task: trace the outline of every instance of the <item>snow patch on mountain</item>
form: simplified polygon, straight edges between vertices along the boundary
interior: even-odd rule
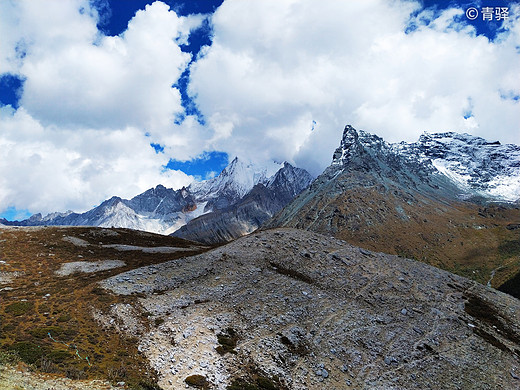
[[[436,159],[432,161],[433,166],[442,174],[449,178],[458,185],[462,189],[467,190],[471,189],[468,183],[471,178],[472,177],[467,174],[458,173],[462,170],[453,169],[453,164],[449,164],[447,161],[440,159]]]
[[[237,158],[235,158],[217,177],[204,181],[192,183],[188,188],[191,193],[200,200],[209,200],[220,196],[224,191],[237,198],[241,198],[247,194],[257,183],[265,184],[271,176],[284,166],[282,165],[273,163],[266,166],[258,167],[251,164],[247,164]]]
[[[332,166],[356,169],[377,169],[389,167],[399,169],[403,172],[420,172],[424,175],[436,174],[445,176],[461,191],[460,198],[483,197],[495,201],[513,202],[520,200],[520,146],[512,144],[501,145],[498,141],[490,142],[480,137],[452,132],[422,134],[417,142],[410,143],[404,142],[392,144],[375,135],[363,131],[359,131],[348,125],[345,128],[340,146],[333,155]]]
[[[442,173],[449,177],[463,188],[482,196],[496,200],[513,202],[520,199],[520,146],[512,144],[501,145],[499,141],[491,142],[479,137],[451,132],[444,133],[423,134],[417,142],[409,145],[409,151],[431,160],[434,166]]]
[[[520,201],[520,188],[519,184],[520,180],[520,174],[515,176],[509,176],[511,177],[504,176],[498,177],[488,182],[488,187],[486,192],[491,196],[496,198],[500,198],[509,201]]]

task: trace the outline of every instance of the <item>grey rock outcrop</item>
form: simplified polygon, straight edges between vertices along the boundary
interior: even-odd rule
[[[466,279],[416,261],[360,249],[339,240],[313,233],[290,229],[276,229],[252,234],[207,253],[135,270],[104,280],[102,286],[118,294],[140,294],[139,306],[151,316],[150,321],[161,317],[161,324],[140,335],[140,350],[159,372],[161,386],[165,389],[183,388],[185,378],[195,374],[204,376],[214,388],[224,389],[239,377],[246,381],[259,375],[268,378],[278,378],[280,389],[518,389],[520,366],[520,302],[512,297]],[[234,334],[234,353],[216,353],[225,332]],[[133,282],[138,275],[140,283]]]

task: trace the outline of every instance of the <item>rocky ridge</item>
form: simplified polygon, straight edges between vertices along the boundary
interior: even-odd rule
[[[455,196],[460,199],[482,198],[486,200],[511,202],[520,201],[520,146],[512,144],[503,145],[498,141],[490,142],[480,137],[452,132],[438,133],[423,133],[417,142],[412,143],[402,142],[395,144],[388,143],[376,135],[346,125],[340,145],[334,153],[331,166],[334,170],[343,169],[375,172],[410,185],[430,184],[433,189],[441,190],[445,197]],[[453,185],[457,188],[453,194]]]
[[[484,163],[493,157],[495,152],[518,147],[509,145],[503,146],[493,143],[483,144],[484,140],[464,135],[450,134],[458,148],[451,146],[449,150],[431,139],[448,141],[446,135],[424,135],[417,144],[389,144],[378,136],[346,126],[340,146],[334,153],[332,163],[313,183],[278,213],[265,227],[292,227],[331,235],[368,249],[414,258],[485,283],[492,278],[492,286],[500,286],[520,271],[520,230],[511,228],[520,222],[520,210],[517,204],[503,201],[490,195],[491,178],[510,174],[515,177],[519,163],[513,155],[503,162],[503,168],[499,174],[497,165]],[[481,168],[481,179],[462,185],[444,172],[437,169],[442,160],[443,167],[452,164],[476,175],[479,170],[476,166],[490,166],[490,174]],[[509,189],[520,187],[520,180]],[[489,149],[479,151],[479,145]],[[473,152],[478,158],[468,158]]]
[[[462,189],[460,196],[464,198],[479,197],[496,201],[516,202],[520,201],[520,146],[512,144],[503,145],[498,141],[491,142],[479,137],[451,132],[423,134],[417,142],[409,144],[403,142],[392,145],[394,150],[404,156],[416,156],[423,161],[430,161],[437,171],[447,176]]]
[[[201,216],[192,220],[171,235],[190,240],[197,241],[207,244],[216,244],[226,242],[254,231],[279,211],[304,189],[309,185],[313,178],[304,170],[292,166],[284,162],[283,168],[263,183],[258,183],[240,200],[229,206]]]

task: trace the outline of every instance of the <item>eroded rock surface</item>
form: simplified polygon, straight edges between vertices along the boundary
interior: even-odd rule
[[[514,298],[490,288],[419,262],[358,248],[336,239],[305,231],[290,229],[277,229],[256,233],[206,253],[133,270],[102,281],[102,286],[118,294],[139,294],[134,309],[117,310],[118,316],[147,316],[150,328],[128,327],[139,340],[139,349],[149,360],[160,376],[159,384],[165,389],[184,388],[186,378],[193,375],[202,375],[214,389],[225,389],[238,378],[249,384],[261,377],[279,389],[514,389],[520,388],[520,302]],[[118,318],[117,323],[131,323],[130,319]]]

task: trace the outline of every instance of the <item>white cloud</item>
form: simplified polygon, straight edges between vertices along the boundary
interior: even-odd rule
[[[490,43],[487,38],[475,35],[474,28],[461,24],[462,10],[448,9],[438,15],[426,11],[417,16],[418,29],[408,35],[404,32],[413,11],[419,9],[419,4],[407,1],[359,1],[355,2],[319,1],[243,1],[227,0],[213,16],[214,42],[192,66],[190,90],[209,123],[220,136],[214,139],[214,147],[232,154],[294,160],[317,174],[330,163],[332,150],[338,145],[344,124],[349,123],[382,136],[391,141],[416,140],[423,131],[464,131],[505,142],[519,142],[518,127],[520,120],[519,101],[501,99],[499,90],[512,90],[520,94],[520,57],[517,49],[519,41],[518,21],[511,18],[509,31],[499,40]],[[472,103],[472,118],[466,121],[463,116],[468,107],[468,100]],[[313,119],[318,123],[311,133]],[[427,26],[420,20],[428,20],[432,22]]]
[[[202,23],[202,16],[178,17],[165,3],[157,2],[137,12],[122,35],[113,37],[104,36],[97,29],[98,14],[88,0],[54,0],[41,2],[27,1],[0,2],[1,19],[2,45],[0,57],[0,72],[10,72],[26,79],[18,111],[3,107],[0,119],[0,205],[38,212],[63,211],[70,209],[84,211],[110,196],[130,197],[160,183],[177,188],[187,184],[193,179],[180,171],[162,171],[170,156],[155,152],[150,144],[167,135],[177,115],[183,112],[179,90],[173,87],[190,60],[190,55],[181,51],[179,45],[187,42],[190,31]]]
[[[86,211],[101,201],[115,195],[129,198],[159,183],[172,187],[178,188],[191,182],[192,178],[179,171],[162,171],[160,167],[168,163],[168,158],[162,153],[157,154],[149,145],[150,140],[137,128],[127,128],[115,131],[110,129],[91,129],[69,130],[52,127],[44,127],[22,108],[15,112],[5,107],[0,110],[2,118],[2,130],[0,137],[0,204],[41,212],[64,211],[71,209],[75,211]]]
[[[88,13],[79,14],[78,9],[89,6],[78,1],[31,2],[19,3],[23,10],[19,23],[28,43],[28,54],[19,70],[26,79],[21,105],[43,123],[70,126],[109,127],[118,128],[129,126],[144,128],[151,132],[163,132],[182,110],[179,90],[173,87],[190,60],[190,55],[181,51],[178,44],[186,41],[187,27],[194,27],[193,20],[177,16],[165,3],[157,2],[136,13],[135,17],[129,22],[128,28],[121,36],[109,37],[100,35],[96,27],[96,18]]]

